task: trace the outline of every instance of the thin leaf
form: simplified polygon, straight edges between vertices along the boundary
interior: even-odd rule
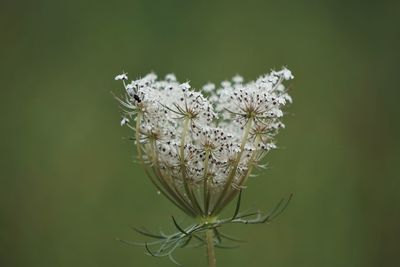
[[[247,241],[239,239],[238,238],[227,235],[220,232],[220,236],[228,240],[241,243],[246,243]]]
[[[220,234],[216,228],[213,228],[214,233],[216,238],[217,238],[219,244],[223,242],[222,241]]]
[[[134,227],[130,227],[130,228],[139,233],[146,236],[158,239],[165,239],[165,237],[151,233],[146,230],[147,229],[142,230],[138,228]]]
[[[228,246],[218,244],[215,244],[216,249],[217,248],[226,249],[235,249],[241,246],[238,245],[230,246]]]
[[[187,246],[190,242],[191,241],[193,236],[191,236],[193,235],[189,236],[185,242],[181,245],[181,248],[183,248]]]
[[[276,218],[277,217],[281,214],[282,214],[285,209],[286,211],[286,209],[288,206],[293,196],[293,193],[291,193],[288,199],[282,208],[275,214],[274,214],[272,219]]]
[[[242,190],[241,188],[239,194],[238,199],[236,205],[236,207],[233,215],[231,220],[234,220],[238,214],[240,209],[241,199],[242,194]]]
[[[120,242],[124,244],[135,246],[144,246],[144,243],[135,242],[123,240],[118,238],[116,238],[116,241]]]
[[[278,211],[284,200],[285,199],[281,199],[275,207],[275,208],[268,213],[264,218],[263,220],[262,218],[262,223],[265,223],[266,222]]]
[[[145,245],[146,250],[149,254],[150,255],[154,257],[159,257],[157,255],[153,254],[153,253],[149,248],[146,242]]]
[[[179,226],[174,217],[175,216],[171,216],[173,220],[175,227],[181,232],[187,236],[189,234]]]
[[[171,261],[175,264],[179,266],[184,266],[182,265],[178,262],[176,261],[172,254],[169,254],[168,256]]]

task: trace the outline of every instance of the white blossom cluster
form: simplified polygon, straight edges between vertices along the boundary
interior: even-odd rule
[[[294,78],[288,69],[284,68],[259,77],[256,81],[247,82],[239,75],[234,76],[231,81],[223,81],[219,87],[209,82],[200,90],[193,89],[188,82],[179,83],[173,74],[166,75],[164,80],[158,80],[155,74],[151,73],[140,79],[129,81],[126,73],[116,76],[114,80],[121,80],[126,91],[125,98],[118,98],[125,112],[120,125],[127,125],[134,130],[139,159],[144,163],[147,173],[157,188],[179,207],[191,216],[216,216],[236,195],[245,184],[252,170],[268,151],[275,148],[274,137],[284,125],[281,121],[284,106],[292,101],[282,82]]]

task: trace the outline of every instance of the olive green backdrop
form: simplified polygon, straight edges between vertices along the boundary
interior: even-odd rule
[[[240,72],[247,79],[253,79],[273,68],[290,67],[296,79],[289,83],[294,101],[285,119],[287,126],[278,137],[279,149],[268,155],[269,169],[250,181],[244,196],[243,207],[269,209],[282,197],[294,192],[295,196],[287,211],[271,225],[240,225],[229,227],[226,231],[249,241],[236,250],[217,250],[218,266],[325,266],[340,267],[399,266],[400,211],[399,138],[400,134],[399,119],[400,6],[398,1],[203,1],[19,1],[3,0],[0,4],[1,149],[0,220],[0,266],[57,266],[174,266],[166,259],[146,257],[142,248],[124,245],[115,241],[115,237],[131,240],[144,240],[128,227],[146,225],[152,229],[172,230],[171,214],[187,223],[191,223],[162,196],[158,196],[140,167],[133,163],[134,152],[129,129],[119,127],[120,111],[110,92],[122,92],[121,85],[112,79],[125,69],[133,79],[154,70],[161,76],[173,71],[181,81],[189,80],[195,88],[209,81],[218,82]],[[205,266],[205,251],[201,249],[185,249],[175,255],[184,266]]]

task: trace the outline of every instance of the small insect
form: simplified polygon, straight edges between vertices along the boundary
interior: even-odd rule
[[[141,102],[141,101],[140,97],[136,94],[133,95],[135,96],[133,96],[135,100],[139,103]]]

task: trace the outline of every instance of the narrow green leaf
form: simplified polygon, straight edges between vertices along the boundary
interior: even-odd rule
[[[171,216],[175,226],[178,230],[187,236],[188,234],[184,229],[179,226],[174,217],[175,216]]]
[[[238,199],[236,205],[235,211],[233,215],[231,220],[234,220],[238,214],[240,209],[241,199],[242,194],[242,190],[241,188],[239,194]]]
[[[149,232],[145,229],[142,230],[138,228],[134,227],[129,227],[140,234],[150,237],[158,239],[165,239],[165,237],[151,233]]]
[[[247,241],[239,239],[235,237],[230,236],[222,233],[221,231],[220,234],[221,237],[231,241],[242,243],[246,243]]]

